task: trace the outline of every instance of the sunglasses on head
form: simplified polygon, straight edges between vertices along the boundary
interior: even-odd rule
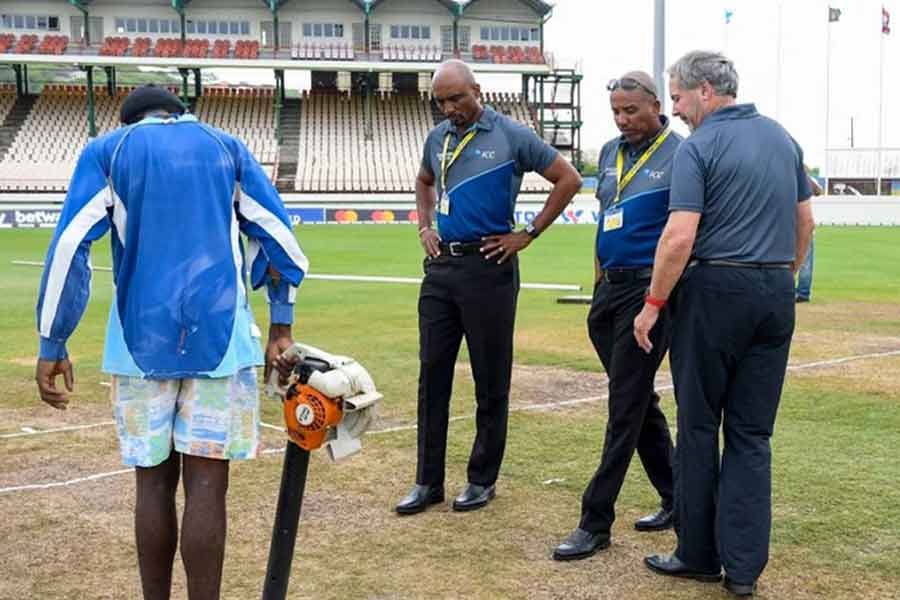
[[[649,88],[633,78],[625,77],[618,79],[611,79],[607,85],[607,90],[611,92],[620,88],[627,91],[635,90],[639,88],[656,97],[657,95],[655,90]]]

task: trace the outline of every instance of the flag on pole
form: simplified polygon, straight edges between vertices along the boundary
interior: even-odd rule
[[[891,31],[890,28],[890,15],[888,11],[882,5],[882,34],[889,35]]]
[[[841,9],[829,6],[828,9],[829,13],[828,14],[828,23],[834,22],[838,22],[842,14]]]
[[[726,8],[724,11],[724,15],[725,23],[726,25],[730,24],[731,20],[732,19],[734,15],[734,11],[731,9]]]

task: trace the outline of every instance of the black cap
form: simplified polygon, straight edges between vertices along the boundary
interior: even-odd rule
[[[120,112],[120,121],[127,125],[138,122],[145,112],[155,109],[164,110],[174,114],[183,114],[188,109],[179,98],[166,89],[149,84],[137,88],[128,95],[122,105]]]

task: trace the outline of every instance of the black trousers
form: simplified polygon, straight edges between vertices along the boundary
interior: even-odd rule
[[[724,568],[730,579],[739,583],[755,582],[767,564],[771,522],[771,439],[784,379],[795,318],[793,278],[789,269],[760,269],[700,265],[688,268],[673,299],[673,338],[670,356],[678,406],[676,511],[680,525],[676,555],[690,567],[706,570]],[[724,443],[721,459],[719,453],[720,426]]]
[[[461,340],[465,336],[475,383],[476,409],[476,434],[468,465],[468,482],[481,485],[492,485],[497,479],[505,448],[513,348],[513,333],[519,282],[518,260],[514,258],[499,265],[476,254],[458,257],[443,256],[425,261],[425,274],[419,297],[420,367],[418,394],[418,460],[416,481],[420,484],[442,484],[444,479],[448,421],[454,369]]]
[[[642,308],[648,279],[615,284],[602,281],[596,285],[587,323],[590,338],[609,378],[608,421],[600,464],[583,495],[580,528],[593,533],[609,532],[615,517],[614,505],[623,484],[631,459],[636,449],[651,482],[659,493],[664,508],[671,508],[673,501],[673,448],[667,420],[659,405],[659,397],[654,391],[654,377],[669,344],[669,317],[666,309],[649,335],[654,347],[650,354],[645,353],[637,344],[633,334],[633,321]]]

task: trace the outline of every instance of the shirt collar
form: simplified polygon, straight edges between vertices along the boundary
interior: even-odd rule
[[[701,124],[701,126],[707,123],[721,122],[726,120],[745,119],[760,116],[757,110],[754,103],[743,103],[723,107],[707,115]]]
[[[624,135],[619,136],[619,146],[620,148],[624,147],[626,151],[632,154],[640,154],[650,146],[658,137],[664,133],[669,125],[669,118],[664,115],[660,115],[660,119],[661,127],[656,134],[636,147],[632,147],[627,141]]]
[[[493,108],[489,106],[483,106],[483,110],[478,120],[469,127],[463,135],[473,130],[489,131],[493,129],[495,119],[497,118],[497,114]],[[459,135],[455,126],[447,119],[443,122],[444,126],[444,133],[451,133],[457,136]]]
[[[137,123],[139,124],[159,124],[170,123],[193,122],[197,122],[197,119],[193,114],[185,113],[179,116],[171,116],[166,118],[155,116],[148,116]]]

